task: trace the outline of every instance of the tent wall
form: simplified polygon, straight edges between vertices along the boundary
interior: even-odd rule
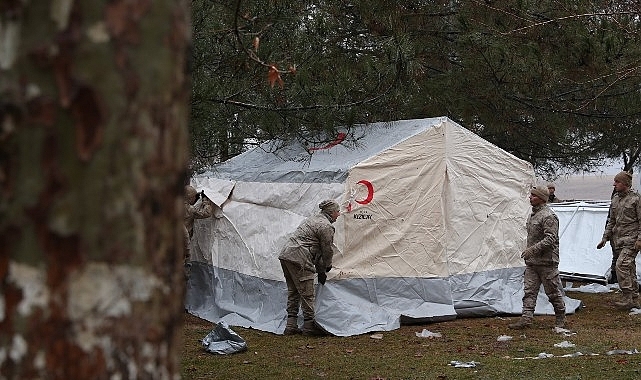
[[[585,279],[591,279],[602,282],[606,282],[612,258],[612,250],[608,243],[602,250],[597,250],[596,246],[601,239],[607,218],[609,202],[594,203],[578,202],[567,203],[552,204],[551,208],[557,215],[559,219],[560,251],[560,261],[559,268],[564,278]]]
[[[445,247],[444,206],[442,202],[442,193],[445,180],[446,165],[444,157],[444,137],[439,128],[431,128],[376,156],[358,164],[351,170],[347,180],[348,194],[356,194],[346,199],[352,210],[343,216],[345,231],[345,262],[342,266],[343,277],[359,278],[390,277],[436,277],[445,278],[449,275]],[[368,204],[360,204],[356,201],[363,198],[356,189],[364,187],[357,182],[364,180],[372,184],[374,197]]]
[[[196,221],[194,225],[195,230],[191,250],[192,260],[206,263],[213,266],[243,274],[271,280],[284,281],[277,255],[289,233],[294,230],[303,219],[316,210],[312,208],[324,199],[340,199],[344,185],[333,183],[274,184],[251,182],[234,182],[232,187],[226,187],[229,191],[222,206],[225,213],[216,217]],[[205,189],[206,194],[213,193],[230,181],[205,178],[194,180],[193,185],[198,189]],[[339,217],[335,242],[341,251],[343,236],[340,226],[342,222]]]
[[[446,128],[446,162],[447,170],[443,197],[446,203],[447,239],[448,264],[451,274],[464,274],[497,269],[511,268],[523,266],[520,254],[525,247],[526,232],[524,227],[526,219],[530,212],[528,197],[530,189],[534,182],[533,169],[529,163],[516,159],[510,154],[461,127]]]

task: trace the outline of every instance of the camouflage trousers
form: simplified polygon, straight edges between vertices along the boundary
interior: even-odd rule
[[[184,259],[186,263],[190,258],[190,236],[187,229],[184,226],[183,230],[183,234],[184,254]]]
[[[315,302],[314,283],[314,272],[302,269],[300,265],[292,262],[280,260],[281,265],[285,278],[288,291],[286,311],[288,317],[297,317],[300,308],[302,309],[304,320],[310,320],[314,319],[314,306]]]
[[[616,273],[621,291],[625,294],[638,295],[639,293],[639,285],[637,281],[636,265],[635,261],[638,251],[633,248],[624,247],[618,251],[618,257],[616,263]]]
[[[533,316],[540,287],[542,285],[547,296],[554,309],[555,314],[565,313],[564,293],[562,287],[558,267],[531,265],[527,265],[524,274],[524,286],[523,309],[523,315],[528,316]]]

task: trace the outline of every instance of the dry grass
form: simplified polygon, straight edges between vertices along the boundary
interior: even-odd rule
[[[614,308],[612,304],[617,297],[614,293],[594,294],[571,292],[569,296],[583,301],[584,306],[578,313],[568,316],[569,328],[577,334],[567,337],[552,330],[554,316],[536,316],[534,328],[518,331],[508,329],[507,325],[516,320],[518,316],[463,319],[432,324],[403,326],[397,330],[382,333],[383,339],[372,339],[371,334],[349,337],[323,337],[283,336],[237,327],[232,328],[248,343],[248,351],[231,355],[217,355],[206,353],[199,342],[215,325],[186,313],[184,331],[184,346],[182,356],[182,379],[387,379],[641,379],[641,354],[628,355],[624,354],[606,355],[609,350],[641,350],[641,315],[632,315]],[[425,329],[443,334],[441,338],[419,338],[415,333]],[[473,368],[456,368],[448,364],[452,361],[481,363]],[[567,340],[577,346],[570,348],[558,348],[553,345]],[[518,359],[537,356],[541,353],[548,353],[556,356],[545,359]],[[511,340],[504,342],[496,341],[500,335],[513,336]],[[585,354],[577,357],[559,357],[577,352]]]

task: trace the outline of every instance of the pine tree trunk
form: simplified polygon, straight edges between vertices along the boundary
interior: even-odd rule
[[[0,280],[0,374],[6,379],[174,379],[179,377],[180,332],[182,325],[184,280],[182,266],[182,191],[188,155],[187,106],[190,86],[186,71],[186,53],[190,38],[189,3],[183,0],[160,1],[142,0],[47,0],[29,1],[11,0],[0,3]]]

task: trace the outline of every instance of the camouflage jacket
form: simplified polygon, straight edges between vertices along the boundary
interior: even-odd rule
[[[213,215],[214,207],[213,202],[205,197],[200,201],[202,202],[192,205],[185,201],[184,204],[184,225],[190,237],[193,235],[193,227],[195,219],[201,219],[210,217]]]
[[[335,229],[331,222],[330,217],[326,214],[321,212],[304,220],[289,237],[285,245],[279,255],[279,259],[299,264],[305,270],[313,273],[324,271],[328,267],[332,265],[332,260],[334,252],[333,240]]]
[[[560,199],[555,195],[551,195],[548,200],[547,203],[560,203],[564,201]]]
[[[612,199],[609,211],[609,217],[602,239],[612,241],[617,248],[622,248],[626,247],[630,248],[634,247],[634,242],[641,239],[641,202],[639,194],[633,191],[629,190],[628,191],[615,194]]]
[[[525,259],[526,265],[535,265],[558,266],[559,260],[559,238],[558,234],[559,228],[559,223],[557,215],[545,204],[532,207],[532,212],[528,218],[526,225],[527,231],[527,251],[532,253]]]

